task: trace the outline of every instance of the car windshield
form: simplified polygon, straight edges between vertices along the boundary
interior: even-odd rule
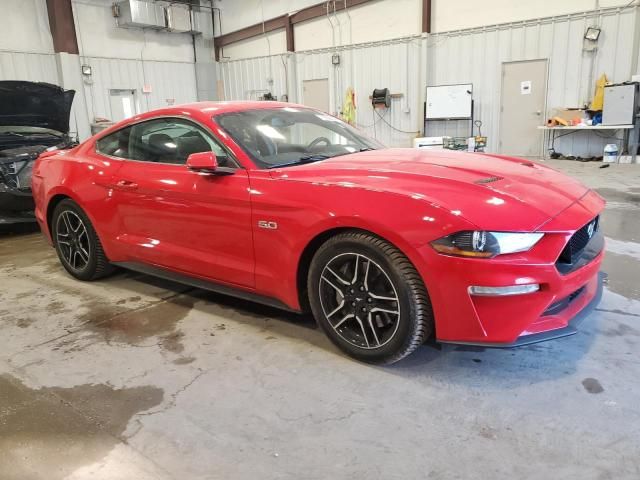
[[[214,119],[244,150],[260,168],[270,168],[290,166],[319,161],[338,156],[361,151],[383,148],[381,144],[365,136],[346,123],[330,115],[310,109],[287,107],[281,108],[248,110],[217,115]]]

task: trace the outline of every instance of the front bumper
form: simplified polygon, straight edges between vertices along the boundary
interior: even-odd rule
[[[578,333],[578,326],[590,315],[600,302],[602,296],[604,279],[607,278],[605,274],[600,272],[590,286],[584,293],[590,296],[590,290],[595,289],[595,295],[592,296],[590,301],[572,318],[568,322],[567,326],[543,332],[523,335],[517,338],[517,340],[511,343],[487,343],[456,341],[439,341],[442,343],[479,346],[490,348],[511,348],[524,346],[570,336]]]
[[[604,202],[594,193],[587,195],[539,229],[546,234],[530,251],[498,256],[491,259],[462,258],[438,254],[429,244],[420,249],[421,261],[416,265],[424,280],[431,299],[434,315],[437,342],[499,347],[513,347],[573,334],[579,321],[587,315],[599,301],[602,280],[599,272],[604,253],[602,234],[593,236],[595,252],[589,257],[589,261],[572,270],[562,272],[556,262],[575,231],[585,225],[601,212]],[[469,294],[469,286],[497,287],[538,284],[540,291],[508,296],[481,296]]]
[[[0,224],[7,224],[31,222],[35,222],[35,217],[33,213],[34,207],[34,201],[31,191],[25,191],[9,187],[0,183]]]

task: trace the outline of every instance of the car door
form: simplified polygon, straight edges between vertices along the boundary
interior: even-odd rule
[[[126,246],[129,261],[140,262],[168,268],[177,272],[225,283],[248,287],[254,287],[254,261],[248,175],[207,129],[189,120],[174,117],[154,119],[135,124],[120,132],[121,151],[116,156],[123,158],[122,165],[111,181],[115,218],[118,223],[118,241]],[[188,169],[185,164],[189,154],[203,151],[214,151],[220,165],[235,168],[234,174],[222,176],[197,173]]]

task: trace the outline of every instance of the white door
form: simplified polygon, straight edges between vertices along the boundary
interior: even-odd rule
[[[329,80],[325,78],[326,79],[321,79],[307,80],[303,81],[303,104],[309,107],[315,108],[324,112],[329,112]]]
[[[502,63],[502,79],[499,150],[503,154],[530,157],[540,157],[542,153],[542,132],[536,128],[545,122],[545,108],[547,81],[547,59],[539,60],[511,62]]]
[[[135,100],[135,90],[123,89],[114,89],[109,90],[109,94],[111,113],[111,120],[117,122],[133,116],[137,113],[137,110]]]

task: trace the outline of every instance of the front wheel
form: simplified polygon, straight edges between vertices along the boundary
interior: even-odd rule
[[[60,261],[65,269],[74,277],[81,280],[93,280],[104,277],[113,271],[113,266],[109,264],[99,239],[88,217],[76,203],[70,199],[65,199],[56,206],[53,213],[51,223],[53,243]]]
[[[363,361],[376,364],[391,364],[411,353],[426,340],[433,330],[433,316],[428,294],[421,278],[409,260],[397,248],[376,236],[363,232],[350,232],[335,236],[322,245],[313,258],[308,276],[309,300],[315,318],[333,343],[350,356]]]

